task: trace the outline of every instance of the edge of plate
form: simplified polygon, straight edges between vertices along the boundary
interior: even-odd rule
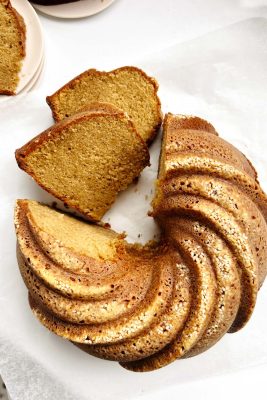
[[[80,10],[80,12],[79,13],[79,8],[84,9],[86,5],[82,4],[83,8],[79,3],[77,12],[73,14],[68,14],[68,9],[71,5],[72,9],[73,7],[77,7],[77,3],[65,4],[56,5],[52,6],[43,6],[32,2],[32,6],[39,12],[44,15],[47,15],[55,18],[66,19],[78,19],[85,18],[90,16],[95,15],[103,11],[110,6],[116,0],[109,0],[105,6],[102,2],[102,7],[99,8],[99,10],[93,12]],[[63,12],[62,14],[62,10],[67,10]],[[67,11],[67,14],[65,13]]]
[[[20,81],[17,87],[16,94],[20,93],[24,88],[34,77],[39,67],[43,57],[44,53],[44,40],[43,29],[38,16],[36,12],[30,3],[26,0],[10,0],[13,6],[23,17],[25,22],[26,28],[26,56],[23,63],[20,73]],[[27,51],[31,52],[31,48],[27,50],[28,45],[27,44],[29,40],[29,36],[27,38],[27,30],[31,29],[29,35],[34,27],[38,29],[39,34],[37,40],[35,35],[34,41],[41,40],[38,44],[39,50],[39,55],[35,58],[28,52],[28,57],[32,57],[34,61],[34,67],[28,72],[24,70],[29,66],[25,65],[25,61],[27,60]],[[27,10],[27,14],[25,16],[25,9]]]

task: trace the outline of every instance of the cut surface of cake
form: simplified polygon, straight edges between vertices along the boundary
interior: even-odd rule
[[[28,289],[31,308],[42,324],[56,334],[71,341],[89,354],[109,360],[119,361],[124,368],[134,371],[150,371],[164,366],[178,359],[194,356],[208,349],[228,332],[234,332],[244,327],[253,313],[258,292],[266,276],[267,260],[267,199],[258,182],[255,170],[245,156],[230,144],[217,136],[215,129],[205,121],[195,117],[167,114],[165,118],[159,172],[152,214],[161,228],[161,237],[158,243],[150,243],[145,246],[128,244],[123,236],[111,230],[87,223],[30,200],[18,200],[15,212],[15,222],[18,245],[18,261],[22,276]]]
[[[123,67],[109,72],[101,72],[91,68],[73,79],[57,91],[52,95],[47,97],[47,101],[53,113],[54,120],[58,121],[71,115],[76,112],[90,102],[105,102],[110,103],[118,107],[128,114],[143,139],[148,143],[152,141],[158,130],[161,124],[161,107],[159,99],[157,95],[158,85],[154,78],[148,76],[141,70],[135,67]]]
[[[90,219],[96,221],[101,219],[104,214],[110,207],[119,192],[129,186],[133,181],[149,163],[149,153],[146,145],[125,113],[111,105],[95,103],[90,105],[84,110],[58,123],[47,130],[16,151],[16,158],[19,166],[36,180],[41,187],[71,207],[77,210]]]
[[[26,53],[26,27],[23,18],[12,6],[10,0],[0,0],[0,25],[1,29],[0,36],[0,94],[13,95],[16,93],[16,89],[19,82],[19,73],[22,67],[22,63]]]

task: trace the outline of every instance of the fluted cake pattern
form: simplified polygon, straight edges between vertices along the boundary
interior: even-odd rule
[[[19,200],[16,207],[15,222],[18,242],[17,253],[21,273],[28,289],[31,307],[41,322],[53,332],[73,342],[88,353],[105,359],[119,361],[123,367],[135,371],[148,371],[162,367],[177,359],[196,355],[210,348],[227,332],[234,332],[242,328],[251,317],[256,301],[258,291],[265,279],[267,263],[267,199],[258,182],[254,168],[242,153],[218,136],[214,128],[201,118],[167,114],[164,121],[163,137],[158,179],[152,214],[161,228],[161,239],[159,243],[150,243],[144,247],[128,244],[122,236],[109,229],[86,223],[36,202],[27,200]]]

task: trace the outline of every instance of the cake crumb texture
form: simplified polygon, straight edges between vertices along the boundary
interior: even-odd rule
[[[138,68],[134,67],[122,67],[109,72],[103,72],[93,69],[89,69],[72,80],[58,90],[52,95],[47,97],[47,101],[53,113],[54,120],[58,121],[71,115],[76,112],[88,103],[95,102],[105,102],[110,103],[121,109],[128,114],[142,138],[148,143],[152,141],[156,134],[161,123],[161,109],[160,101],[157,95],[158,85],[155,79],[151,78]]]
[[[14,95],[19,81],[19,73],[22,67],[22,63],[26,53],[26,27],[23,18],[12,6],[9,0],[0,0],[0,94],[10,95]]]
[[[89,109],[61,121],[32,140],[16,152],[16,158],[19,166],[34,178],[39,185],[69,206],[77,210],[90,219],[99,221],[115,200],[118,193],[127,188],[149,162],[149,154],[147,146],[126,114],[120,110],[106,104],[102,105],[94,103]]]

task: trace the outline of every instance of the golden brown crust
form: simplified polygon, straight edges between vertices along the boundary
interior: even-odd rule
[[[6,0],[6,3],[5,1],[7,10],[9,10],[14,16],[17,21],[18,25],[18,28],[20,32],[21,38],[21,56],[23,56],[24,57],[26,53],[25,48],[26,50],[26,26],[23,18],[18,12],[12,5],[10,1],[11,0]]]
[[[24,57],[25,57],[26,53],[26,27],[25,22],[22,16],[18,13],[16,9],[11,6],[12,10],[14,13],[18,21],[19,30],[21,35],[21,56]]]
[[[165,131],[169,130],[178,131],[182,129],[185,130],[193,130],[212,133],[213,134],[217,136],[218,136],[218,134],[213,125],[207,121],[199,117],[195,116],[189,116],[187,115],[167,113],[164,117],[164,121],[163,122]]]
[[[149,144],[152,142],[156,135],[161,124],[162,120],[161,103],[157,93],[159,85],[155,79],[147,75],[144,71],[137,67],[131,66],[125,66],[112,70],[108,72],[104,71],[99,71],[95,69],[91,69],[87,70],[80,74],[64,85],[59,89],[52,95],[46,97],[47,103],[51,109],[53,117],[56,122],[60,120],[61,118],[59,114],[54,101],[61,92],[62,90],[72,88],[78,82],[89,75],[100,76],[114,74],[118,74],[122,71],[132,71],[137,72],[145,78],[149,84],[150,83],[154,88],[154,92],[155,98],[157,102],[157,121],[151,129],[150,137],[147,142]]]
[[[13,91],[8,90],[4,89],[0,89],[0,94],[3,95],[8,95],[12,96],[17,94]]]

